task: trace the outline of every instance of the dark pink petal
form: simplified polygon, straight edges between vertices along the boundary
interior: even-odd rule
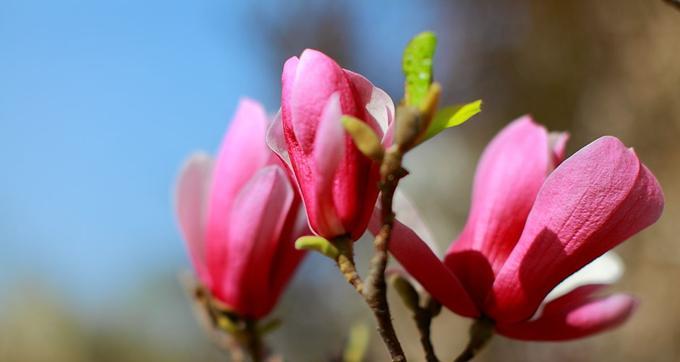
[[[195,270],[199,280],[209,289],[212,284],[212,280],[207,268],[205,254],[205,231],[208,195],[212,169],[212,159],[207,155],[200,152],[189,157],[180,171],[175,191],[175,208],[181,231],[184,238]]]
[[[496,328],[498,333],[510,338],[523,340],[544,341],[554,341],[567,340],[586,337],[619,326],[631,316],[638,304],[637,300],[629,295],[617,294],[600,298],[592,297],[592,294],[603,287],[603,285],[588,285],[579,288],[554,301],[547,304],[538,319],[512,324],[498,324]]]
[[[223,257],[228,229],[227,220],[235,197],[256,172],[272,160],[272,154],[265,142],[265,133],[268,126],[268,120],[264,108],[258,103],[248,99],[243,99],[239,104],[235,115],[223,140],[215,163],[208,207],[208,214],[206,234],[206,252],[213,255],[208,264],[210,271],[219,270],[223,264]]]
[[[518,240],[524,226],[528,213],[547,174],[552,167],[549,155],[547,132],[544,127],[535,124],[529,116],[524,116],[511,123],[500,132],[486,148],[479,163],[475,176],[470,216],[458,240],[452,244],[447,253],[445,260],[446,265],[453,270],[481,308],[495,276],[500,269]]]
[[[430,294],[443,305],[452,311],[462,316],[471,317],[479,317],[479,311],[458,279],[439,259],[425,242],[420,239],[413,231],[399,221],[395,220],[389,247],[389,251],[399,262],[423,287]],[[379,214],[379,210],[376,208],[369,225],[371,232],[377,234],[381,226]]]
[[[271,269],[287,218],[294,199],[294,192],[285,173],[279,166],[271,165],[260,170],[243,188],[235,200],[227,222],[228,226],[227,250],[218,288],[215,292],[216,296],[241,315],[259,318],[268,312],[265,307],[273,304],[268,300],[272,286],[270,282]]]
[[[336,210],[345,229],[349,233],[352,240],[358,240],[365,232],[375,205],[378,194],[379,170],[379,165],[359,152],[350,137],[346,137],[346,154],[345,161],[339,167],[336,180],[333,193]]]
[[[523,233],[493,285],[493,293],[487,301],[487,312],[498,321],[515,322],[528,319],[538,307],[550,290],[567,277],[605,252],[656,221],[661,214],[663,207],[663,196],[660,186],[649,170],[642,165],[635,154],[614,137],[602,137],[579,151],[560,165],[547,179],[538,196],[529,216]]]

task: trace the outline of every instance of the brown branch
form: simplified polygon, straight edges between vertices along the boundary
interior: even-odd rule
[[[393,361],[407,361],[404,354],[393,326],[387,298],[387,286],[385,280],[385,271],[388,261],[388,248],[394,221],[393,202],[394,194],[400,179],[406,175],[401,165],[403,155],[398,145],[394,145],[386,151],[380,170],[381,178],[380,184],[381,228],[374,241],[375,254],[371,261],[371,266],[366,284],[364,296],[368,304],[373,311],[378,325],[378,331],[388,349]]]

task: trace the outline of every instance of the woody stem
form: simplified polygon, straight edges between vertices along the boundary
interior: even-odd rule
[[[394,223],[393,198],[400,179],[406,175],[401,165],[403,155],[401,149],[395,145],[386,151],[380,170],[380,197],[381,227],[374,240],[375,253],[372,259],[368,277],[364,289],[364,298],[373,312],[378,324],[377,329],[385,344],[391,356],[393,361],[407,361],[393,326],[387,298],[387,287],[385,279],[385,271],[388,261],[388,248]]]

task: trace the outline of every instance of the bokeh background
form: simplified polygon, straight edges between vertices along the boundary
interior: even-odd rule
[[[680,361],[680,353],[680,73],[680,12],[660,0],[542,1],[538,0],[478,1],[233,1],[201,0],[168,1],[0,0],[0,328],[0,361],[222,361],[227,357],[207,341],[192,316],[189,302],[177,280],[178,273],[190,267],[172,213],[171,190],[178,167],[187,154],[198,149],[215,151],[240,96],[260,99],[272,113],[277,110],[283,61],[309,46],[327,52],[346,67],[362,73],[397,99],[403,94],[399,55],[410,36],[425,29],[437,31],[440,40],[436,61],[436,77],[444,86],[444,98],[450,103],[484,99],[484,112],[466,125],[450,130],[413,152],[406,161],[411,173],[402,186],[422,211],[442,247],[456,237],[465,221],[474,166],[485,143],[507,122],[527,112],[551,129],[571,131],[570,153],[603,134],[613,134],[632,147],[659,178],[666,195],[666,211],[659,223],[617,248],[627,265],[626,276],[612,290],[628,290],[643,299],[640,310],[622,329],[570,343],[520,343],[496,337],[479,361]],[[274,314],[286,322],[269,341],[291,361],[323,361],[338,353],[352,324],[373,323],[367,311],[328,261],[314,255],[307,259]],[[441,359],[450,360],[463,346],[469,322],[446,311],[434,323],[434,342]],[[398,332],[412,360],[422,360],[415,327],[397,297],[391,295]],[[369,361],[385,361],[384,349],[373,335]],[[369,243],[363,242],[363,254],[370,252]]]

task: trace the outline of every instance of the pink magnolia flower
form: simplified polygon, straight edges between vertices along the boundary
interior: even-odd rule
[[[241,316],[252,318],[261,318],[270,312],[304,254],[294,248],[294,240],[309,232],[299,198],[279,160],[266,146],[265,137],[268,120],[262,105],[247,99],[241,101],[215,161],[205,154],[196,154],[188,159],[181,171],[176,189],[176,211],[183,236],[186,241],[193,265],[200,281],[216,299]]]
[[[351,115],[367,123],[382,138],[394,115],[394,106],[388,95],[360,75],[341,68],[335,61],[318,51],[306,49],[299,59],[293,56],[285,63],[282,78],[282,103],[280,117],[272,126],[268,136],[268,143],[292,169],[303,198],[311,228],[315,233],[328,239],[348,235],[354,240],[358,239],[364,232],[373,209],[378,192],[379,169],[377,164],[362,154],[344,130],[340,120],[343,115]]]
[[[632,149],[627,149],[617,138],[605,136],[588,145],[563,162],[566,134],[549,135],[543,127],[535,124],[528,116],[513,122],[498,134],[485,150],[475,176],[471,211],[466,225],[457,241],[450,246],[443,263],[416,234],[401,223],[397,223],[390,250],[405,268],[442,304],[460,315],[476,318],[484,317],[494,320],[496,332],[511,338],[527,340],[563,340],[583,337],[619,325],[633,312],[638,302],[631,296],[621,293],[604,297],[593,296],[606,285],[596,284],[581,286],[545,304],[547,294],[562,281],[607,251],[656,221],[660,217],[663,207],[663,195],[657,180],[640,161]]]

